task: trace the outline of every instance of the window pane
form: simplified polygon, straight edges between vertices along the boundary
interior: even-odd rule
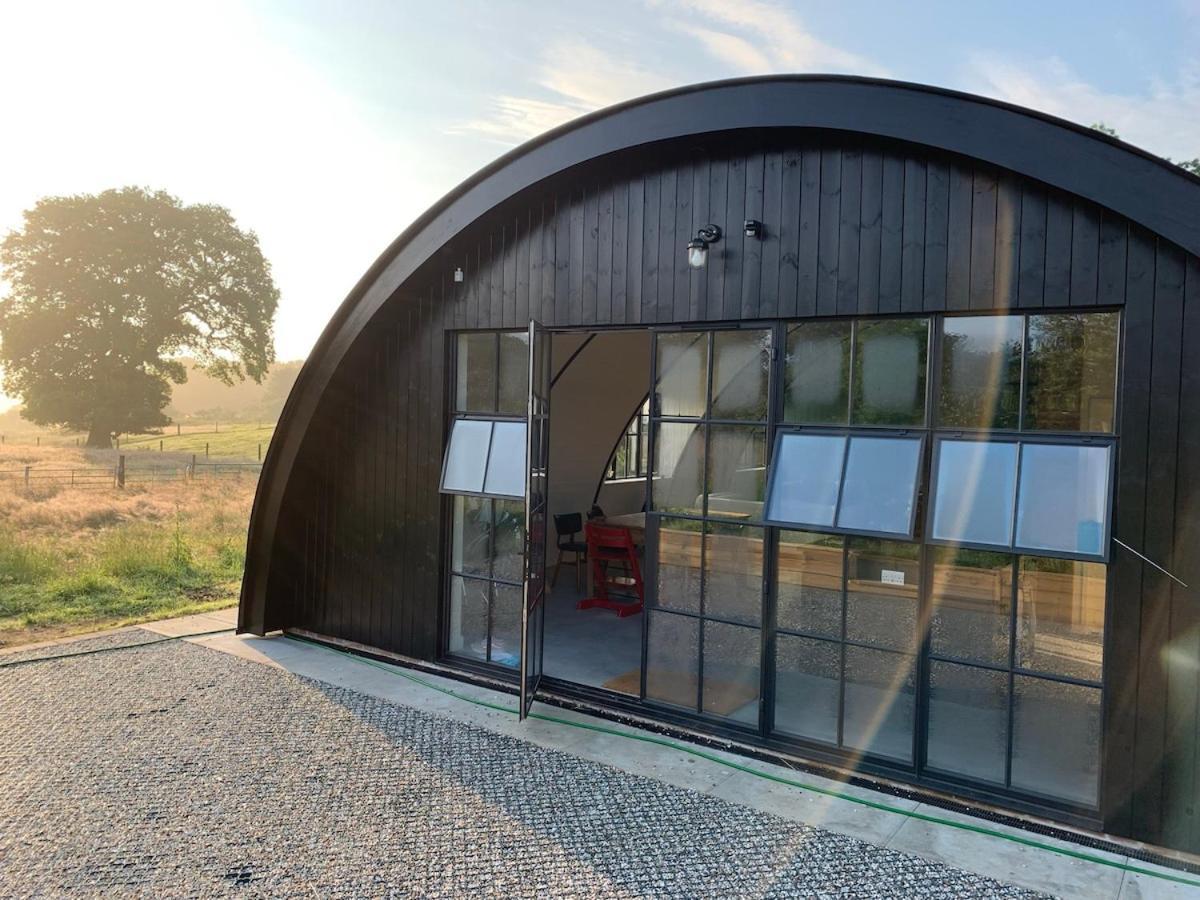
[[[714,333],[713,393],[710,417],[718,419],[738,419],[765,421],[767,417],[768,379],[770,364],[770,331],[766,330],[720,331]]]
[[[496,411],[497,345],[496,335],[492,333],[459,334],[457,348],[456,396],[456,410],[466,412],[492,412]]]
[[[706,527],[704,573],[704,615],[735,620],[757,625],[761,622],[763,555],[763,528],[728,524],[710,523]]]
[[[492,443],[484,489],[486,493],[507,496],[524,497],[526,476],[526,424],[522,422],[495,422],[493,432]]]
[[[864,538],[847,538],[846,639],[903,650],[911,650],[915,645],[920,576],[919,545]]]
[[[1021,668],[1099,682],[1102,676],[1106,581],[1106,568],[1104,564],[1031,557],[1022,557],[1019,584],[1017,634],[1017,665]]]
[[[646,675],[646,698],[683,707],[695,712],[698,701],[699,619],[659,612],[651,612],[648,625]]]
[[[1092,806],[1097,804],[1101,725],[1101,693],[1099,689],[1061,683],[1018,675],[1014,678],[1013,749],[1011,783],[1014,788]]]
[[[760,519],[762,515],[766,468],[766,429],[762,427],[725,425],[710,425],[707,474],[708,515]]]
[[[833,744],[837,744],[838,714],[840,694],[841,645],[835,642],[816,640],[779,634],[776,641],[776,671],[775,726],[776,730]]]
[[[802,323],[788,330],[784,403],[784,421],[802,424],[845,424],[848,420],[850,355],[852,323],[848,321]]]
[[[921,441],[917,439],[856,437],[850,439],[837,524],[841,528],[906,535],[911,534],[916,485],[921,453]]]
[[[761,653],[760,634],[759,629],[705,621],[704,626],[704,669],[702,711],[707,714],[729,718],[750,726],[757,726],[758,721]]]
[[[939,400],[939,425],[961,427],[1015,429],[1019,427],[1019,415],[1023,318],[1019,316],[980,316],[976,317],[950,317],[943,320],[941,380],[941,394]]]
[[[1008,673],[934,661],[930,665],[930,687],[927,762],[930,767],[976,779],[1002,784],[1005,780],[1008,721]]]
[[[1106,446],[1079,446],[1023,444],[1021,450],[1021,473],[1018,503],[1016,545],[1023,548],[1095,555],[1105,554],[1110,448]]]
[[[779,536],[777,574],[777,627],[837,638],[841,637],[842,617],[843,537],[805,533],[782,530]]]
[[[681,512],[698,515],[702,514],[704,459],[704,444],[705,426],[697,424],[664,422],[655,424],[655,461],[653,477],[653,508],[660,511]]]
[[[452,575],[450,587],[450,615],[448,649],[451,654],[486,661],[487,653],[489,581],[464,578]]]
[[[489,577],[491,564],[492,500],[465,496],[455,496],[452,529],[452,571]]]
[[[699,614],[700,610],[702,521],[662,517],[658,523],[657,589],[655,593],[656,605]]]
[[[1117,313],[1037,314],[1029,318],[1029,342],[1026,364],[1026,403],[1024,428],[1045,430],[1111,432],[1113,428],[1119,317]]]
[[[495,500],[494,558],[493,574],[495,578],[516,581],[523,581],[524,569],[524,544],[525,510],[523,501]]]
[[[501,333],[499,337],[499,413],[515,415],[523,415],[527,412],[529,365],[529,336],[527,331]]]
[[[967,549],[937,548],[932,551],[931,606],[931,650],[938,655],[1008,666],[1014,557],[1006,554]]]
[[[932,537],[939,540],[1007,546],[1011,544],[1012,520],[1016,474],[1017,444],[1002,442],[941,440],[936,447],[936,480]]]
[[[520,636],[523,600],[521,587],[493,583],[492,588],[493,603],[492,618],[491,662],[516,669],[520,661]]]
[[[854,424],[877,425],[920,425],[924,423],[925,391],[928,337],[928,319],[896,319],[860,323],[857,330],[854,369],[854,394],[851,420]]]
[[[462,491],[478,493],[483,491],[485,470],[493,423],[489,421],[465,420],[456,420],[452,426],[443,478],[442,490],[447,491]]]
[[[767,517],[773,521],[822,526],[833,526],[846,439],[839,435],[780,433],[773,462],[774,470]]]
[[[848,747],[907,762],[911,761],[914,714],[914,660],[911,656],[846,645],[845,650],[845,686],[843,744]]]
[[[675,332],[658,334],[656,339],[657,351],[657,377],[658,415],[702,417],[705,413],[708,381],[708,332]]]

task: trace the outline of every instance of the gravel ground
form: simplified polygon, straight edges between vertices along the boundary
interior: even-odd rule
[[[0,896],[56,896],[61,894],[390,896],[542,898],[549,896],[675,896],[1032,897],[1027,891],[570,756],[185,643],[177,642],[0,670]],[[58,649],[71,651],[113,642],[111,636]]]

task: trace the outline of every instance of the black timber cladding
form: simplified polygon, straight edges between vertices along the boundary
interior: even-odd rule
[[[900,143],[827,132],[746,132],[655,145],[613,156],[533,186],[472,223],[384,303],[346,352],[302,437],[270,550],[267,624],[302,628],[426,660],[437,656],[442,503],[436,491],[445,425],[444,369],[447,329],[524,327],[530,315],[556,327],[975,310],[1125,306],[1115,534],[1196,585],[1200,580],[1195,550],[1200,533],[1200,474],[1195,454],[1200,428],[1186,412],[1200,406],[1200,260],[1100,205],[993,166]],[[1111,567],[1106,659],[1105,823],[1108,831],[1200,851],[1196,803],[1198,757],[1197,672],[1178,661],[1200,659],[1200,616],[1196,596],[1118,550]],[[704,271],[687,269],[682,246],[708,220],[727,230]],[[762,242],[742,240],[740,219],[760,218],[766,226]],[[464,284],[452,282],[455,265],[467,272]]]

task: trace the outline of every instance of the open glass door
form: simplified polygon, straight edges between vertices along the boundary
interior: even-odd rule
[[[529,328],[529,382],[526,431],[527,461],[525,500],[526,514],[526,543],[521,644],[520,717],[524,719],[528,714],[543,673],[543,649],[548,501],[549,423],[551,352],[551,335],[537,321],[531,321]]]

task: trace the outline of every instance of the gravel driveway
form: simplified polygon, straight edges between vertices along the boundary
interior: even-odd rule
[[[992,880],[782,819],[497,734],[176,641],[137,649],[0,669],[0,896],[59,895],[66,892],[171,895],[420,896],[424,897],[681,896],[1027,897],[1036,895]],[[51,652],[154,637],[138,629]]]

